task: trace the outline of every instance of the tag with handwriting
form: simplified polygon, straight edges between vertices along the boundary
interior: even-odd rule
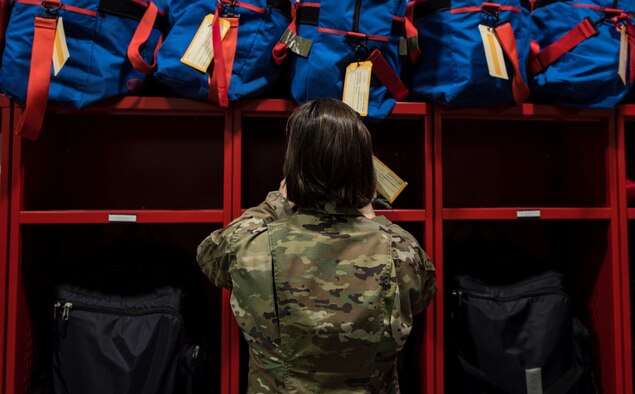
[[[370,91],[370,87],[372,68],[372,61],[364,61],[362,62],[356,62],[352,63],[347,67],[344,81],[343,96],[342,101],[347,104],[362,116],[367,116],[368,112],[368,106]]]
[[[376,175],[377,185],[377,191],[392,204],[392,203],[404,189],[408,183],[403,180],[375,156],[373,156],[373,163]]]
[[[503,52],[499,41],[493,29],[485,25],[478,25],[482,40],[489,72],[490,76],[507,80],[509,79],[506,68]]]
[[[212,26],[214,18],[214,14],[208,14],[204,19],[186,51],[181,59],[181,62],[202,72],[206,72],[214,56],[212,36]],[[221,33],[221,39],[225,37],[230,27],[230,22],[220,17],[219,21],[219,25]]]

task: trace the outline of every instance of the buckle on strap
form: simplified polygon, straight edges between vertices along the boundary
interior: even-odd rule
[[[59,10],[61,9],[62,3],[61,1],[57,0],[42,0],[41,3],[41,7],[46,14],[49,15],[56,15]]]

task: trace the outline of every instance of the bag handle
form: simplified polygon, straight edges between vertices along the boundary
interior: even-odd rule
[[[521,104],[526,100],[530,93],[529,88],[523,79],[520,71],[519,64],[518,50],[514,33],[510,23],[507,22],[500,25],[495,28],[496,33],[502,48],[513,66],[514,70],[514,74],[512,78],[512,91],[514,100],[517,104]]]
[[[162,34],[153,53],[153,60],[151,64],[146,63],[140,53],[140,49],[148,40],[158,16],[158,8],[154,2],[149,2],[147,9],[139,23],[128,47],[127,54],[131,63],[136,70],[145,74],[150,74],[156,65],[157,53],[163,41],[163,36]]]
[[[529,64],[529,74],[532,76],[543,71],[546,68],[557,60],[563,55],[571,50],[579,44],[589,38],[599,33],[596,28],[589,18],[585,19],[560,38],[548,46],[540,50],[538,45],[532,43],[532,55]]]
[[[380,51],[376,47],[371,53],[368,58],[373,64],[372,71],[373,73],[388,90],[395,99],[402,100],[408,96],[409,92],[405,85],[401,81],[399,77],[392,68]]]
[[[214,20],[212,26],[212,41],[214,53],[213,61],[214,65],[213,70],[208,69],[208,81],[209,85],[208,98],[223,108],[229,107],[228,93],[237,43],[238,33],[238,18],[225,18],[230,24],[229,29],[224,39],[222,38],[219,20],[222,13],[220,6],[220,2],[217,2]]]
[[[27,94],[25,106],[16,128],[16,134],[31,140],[37,140],[41,131],[48,101],[51,73],[53,50],[57,25],[57,17],[36,16],[34,22],[34,33],[27,90]],[[50,0],[46,3],[53,8],[61,5],[60,0]]]

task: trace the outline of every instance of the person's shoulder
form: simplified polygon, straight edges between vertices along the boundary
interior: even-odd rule
[[[373,217],[373,221],[379,224],[381,230],[391,235],[393,245],[419,247],[419,244],[415,237],[409,232],[397,224],[392,222],[384,216],[378,216],[374,218]]]

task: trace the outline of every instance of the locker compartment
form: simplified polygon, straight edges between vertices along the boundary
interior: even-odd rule
[[[95,225],[26,225],[22,227],[21,303],[17,306],[19,313],[15,322],[16,341],[11,352],[16,358],[10,362],[12,376],[17,376],[15,393],[23,393],[46,384],[46,373],[50,370],[52,349],[53,289],[55,285],[66,282],[77,283],[91,283],[102,289],[111,290],[116,294],[133,290],[124,275],[134,273],[138,278],[139,270],[152,267],[154,271],[147,273],[147,280],[174,285],[182,289],[186,296],[184,315],[186,330],[191,330],[188,336],[203,335],[209,351],[214,392],[219,392],[220,383],[221,309],[221,293],[203,276],[195,260],[196,247],[203,238],[220,225],[200,224],[117,224]],[[102,278],[121,277],[124,287],[119,283],[103,283]],[[147,253],[153,253],[150,261],[141,261]],[[168,281],[162,277],[167,274]]]
[[[393,209],[425,209],[425,203],[425,140],[424,125],[421,119],[388,119],[381,123],[366,124],[373,137],[374,153],[377,157],[408,184],[392,204]],[[266,117],[254,115],[242,117],[242,197],[241,208],[247,208],[261,203],[269,190],[276,190],[282,177],[286,136],[286,117]]]
[[[621,350],[614,345],[621,340],[618,336],[620,323],[615,318],[615,303],[612,299],[616,286],[613,260],[617,258],[611,251],[610,229],[609,222],[605,220],[504,221],[500,220],[448,220],[444,227],[444,266],[445,375],[445,393],[471,393],[462,376],[454,347],[452,314],[457,310],[457,297],[452,291],[458,288],[454,278],[458,275],[470,275],[492,285],[509,285],[550,269],[563,274],[564,288],[571,301],[573,313],[589,330],[595,384],[602,393],[620,392],[614,378],[617,367],[615,361]]]
[[[142,116],[76,113],[72,114],[51,114],[47,116],[44,128],[38,141],[23,140],[24,184],[24,210],[114,209],[220,209],[223,205],[223,168],[224,118],[220,116]]]
[[[609,205],[607,190],[607,150],[609,146],[609,134],[605,121],[584,121],[546,120],[542,121],[508,120],[483,117],[486,119],[443,119],[442,153],[443,157],[443,206],[447,208],[470,207],[504,207],[527,206],[562,207],[605,207]]]

